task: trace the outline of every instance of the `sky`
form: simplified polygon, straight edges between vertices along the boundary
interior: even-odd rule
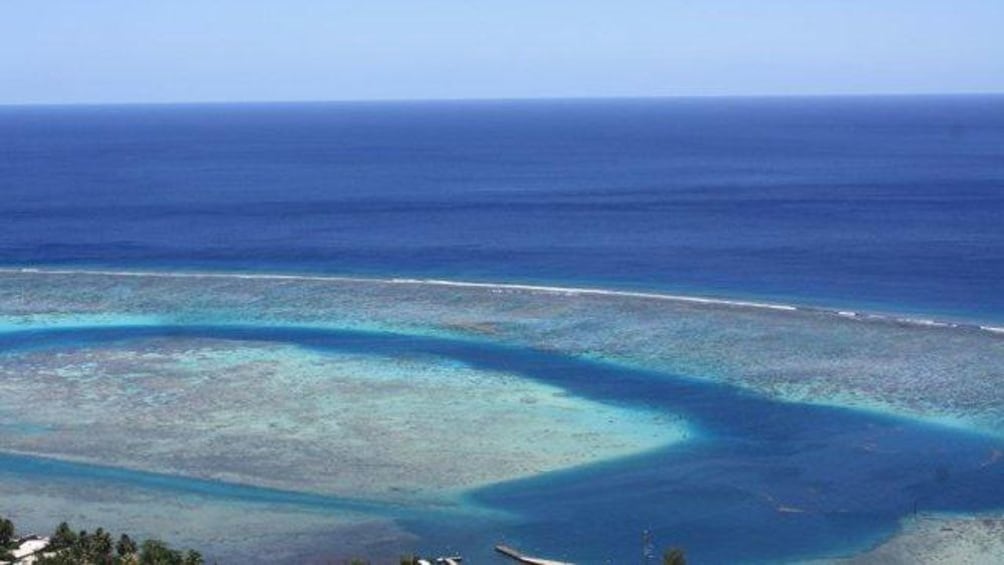
[[[1004,92],[1004,0],[137,0],[0,0],[0,104],[581,97],[634,96],[781,95]]]

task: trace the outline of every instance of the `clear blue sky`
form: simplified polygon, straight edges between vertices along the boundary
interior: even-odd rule
[[[0,103],[35,103],[465,98],[866,93],[1004,92],[1004,0],[353,0],[0,0]]]

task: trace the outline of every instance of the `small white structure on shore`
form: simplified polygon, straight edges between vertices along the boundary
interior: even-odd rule
[[[50,538],[31,535],[20,539],[18,547],[10,552],[14,559],[13,563],[19,565],[29,565],[35,562],[37,558],[36,555],[50,545]]]

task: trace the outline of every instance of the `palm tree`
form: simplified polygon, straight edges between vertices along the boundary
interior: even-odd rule
[[[126,534],[122,534],[116,546],[116,551],[119,557],[125,558],[124,557],[135,554],[137,552],[138,548],[135,542]]]
[[[11,520],[4,518],[0,518],[0,550],[2,550],[12,543],[15,532],[15,528],[13,523]]]
[[[65,521],[58,525],[51,539],[50,545],[52,549],[59,549],[71,547],[77,542],[77,536]]]

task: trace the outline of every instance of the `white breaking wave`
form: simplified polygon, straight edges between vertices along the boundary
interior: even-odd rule
[[[788,311],[797,311],[798,307],[790,305],[762,302],[734,300],[661,293],[588,288],[535,285],[512,283],[496,283],[434,279],[357,277],[351,276],[254,273],[236,273],[144,271],[77,269],[0,268],[0,273],[64,275],[87,275],[164,278],[269,280],[297,281],[377,283],[395,285],[435,286],[535,292],[568,295],[589,295],[627,297],[718,305],[725,305]]]
[[[0,274],[77,275],[193,279],[232,279],[255,280],[330,282],[369,283],[392,285],[430,286],[484,289],[494,291],[510,291],[555,294],[567,296],[598,296],[621,297],[731,307],[761,309],[783,312],[808,312],[831,315],[851,320],[892,322],[934,328],[968,329],[981,331],[1004,336],[1004,327],[952,322],[921,318],[903,317],[880,314],[867,314],[851,311],[766,302],[727,299],[665,293],[606,289],[586,287],[571,287],[510,283],[499,283],[417,278],[387,278],[329,275],[217,272],[185,272],[126,270],[33,268],[9,268],[0,268]]]

